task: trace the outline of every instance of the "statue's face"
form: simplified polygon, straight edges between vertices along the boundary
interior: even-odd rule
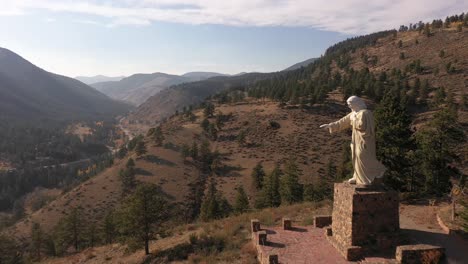
[[[357,105],[351,101],[347,101],[347,104],[349,108],[353,111],[357,111],[358,109]]]
[[[354,112],[359,112],[360,109],[361,111],[361,107],[356,102],[350,101],[346,101],[346,104],[348,104],[348,107]]]

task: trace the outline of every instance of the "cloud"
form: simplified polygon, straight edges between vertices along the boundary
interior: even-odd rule
[[[82,24],[93,25],[102,25],[102,23],[97,22],[97,21],[85,19],[77,19],[79,20],[74,20],[74,22]]]
[[[215,24],[235,26],[286,26],[295,27],[299,26],[350,34],[360,34],[394,28],[402,24],[407,24],[421,20],[426,21],[468,11],[468,2],[463,0],[430,1],[424,0],[281,0],[242,0],[230,1],[208,0],[127,0],[113,1],[91,0],[0,0],[1,11],[0,15],[21,15],[31,10],[46,10],[54,12],[69,12],[102,17],[109,20],[108,26],[129,25],[145,26],[157,21],[191,24]]]

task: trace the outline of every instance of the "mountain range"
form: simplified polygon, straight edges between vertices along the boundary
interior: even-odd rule
[[[302,67],[306,67],[310,64],[317,60],[319,58],[311,58],[306,60],[305,60],[301,62],[295,64],[283,70],[284,71],[290,71],[298,69]]]
[[[119,81],[110,81],[91,84],[92,87],[114,99],[124,101],[137,106],[143,103],[147,99],[166,88],[175,85],[203,80],[218,76],[224,76],[224,74],[209,72],[191,72],[181,75],[174,75],[157,72],[149,74],[138,73],[122,79]]]
[[[75,79],[45,71],[31,63],[17,54],[5,48],[0,48],[0,117],[17,118],[30,120],[41,118],[60,120],[85,119],[97,119],[125,113],[129,109],[128,105],[113,100],[89,86]]]
[[[78,76],[74,78],[84,83],[89,85],[90,84],[101,82],[114,81],[119,81],[124,78],[126,77],[124,76],[118,76],[112,77],[101,75],[98,75],[94,76]]]

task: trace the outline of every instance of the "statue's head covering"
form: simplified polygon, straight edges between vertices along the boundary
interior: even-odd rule
[[[364,101],[364,100],[357,96],[352,96],[347,99],[347,103],[351,103],[360,109],[367,109],[367,107]]]

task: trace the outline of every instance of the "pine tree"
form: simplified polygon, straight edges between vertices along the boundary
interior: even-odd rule
[[[237,137],[237,141],[239,145],[240,146],[244,146],[244,145],[246,142],[247,131],[245,129],[240,131]]]
[[[304,186],[304,190],[303,197],[304,201],[308,201],[310,202],[312,201],[316,201],[316,196],[313,184],[305,184]]]
[[[241,214],[249,210],[249,201],[247,196],[242,186],[239,186],[237,190],[238,191],[235,204],[234,207],[235,212],[239,214]]]
[[[203,120],[200,125],[205,132],[209,131],[208,130],[208,128],[210,124],[209,120],[206,118],[204,119]]]
[[[133,168],[135,167],[135,163],[133,159],[131,158],[129,158],[126,164],[126,168]]]
[[[95,223],[93,222],[91,222],[85,227],[84,236],[87,242],[86,245],[89,247],[94,247],[96,243],[98,238],[97,233],[97,228]]]
[[[407,153],[414,148],[412,140],[412,132],[410,128],[411,123],[411,119],[407,110],[400,103],[399,93],[396,91],[389,91],[384,97],[378,106],[375,112],[377,156],[380,161],[387,167],[386,175],[386,183],[396,189],[403,190],[407,189],[409,183],[409,179],[408,175],[411,163],[407,158]]]
[[[134,194],[128,197],[124,202],[119,215],[121,219],[120,226],[124,233],[143,243],[145,248],[145,254],[149,255],[149,241],[156,238],[156,236],[160,230],[161,226],[169,217],[169,206],[167,202],[160,193],[156,185],[142,185],[137,188]]]
[[[216,141],[218,136],[218,131],[213,123],[210,123],[207,130],[208,135],[211,140]]]
[[[22,252],[22,248],[20,248],[18,244],[15,241],[15,240],[8,237],[2,234],[0,234],[0,263],[3,263],[10,264],[8,263],[17,264],[23,263],[22,257],[20,253],[18,252]]]
[[[291,204],[296,203],[302,201],[303,188],[299,181],[299,170],[294,160],[291,160],[286,164],[283,176],[281,178],[281,185],[280,189],[281,199],[283,204]]]
[[[196,141],[194,141],[192,145],[192,147],[190,151],[190,156],[191,156],[193,160],[197,160],[198,158],[198,145]]]
[[[204,140],[200,146],[199,157],[200,162],[202,162],[204,167],[207,168],[210,166],[212,159],[210,144],[207,140]]]
[[[256,190],[258,190],[262,189],[265,173],[262,165],[260,161],[253,169],[251,174],[253,186],[254,186]]]
[[[125,157],[128,152],[128,150],[126,146],[125,145],[120,148],[119,149],[117,153],[117,157],[121,159]]]
[[[188,157],[190,156],[190,148],[187,144],[183,144],[181,148],[181,155],[184,160]]]
[[[152,137],[155,142],[157,146],[162,146],[165,138],[161,128],[159,125],[155,130],[153,134],[152,133]]]
[[[34,254],[37,261],[41,261],[41,252],[43,247],[44,239],[44,233],[39,223],[35,222],[32,225],[31,231],[31,235],[33,254]]]
[[[146,145],[144,141],[142,140],[140,141],[138,141],[137,145],[136,143],[135,151],[138,157],[140,157],[145,154],[147,153]]]
[[[256,208],[273,207],[277,207],[281,204],[280,183],[280,178],[282,174],[279,165],[276,165],[272,172],[266,176],[264,181],[262,190],[259,195],[256,202]]]
[[[110,212],[105,216],[102,228],[103,234],[104,239],[106,244],[112,244],[117,234],[117,229],[115,221],[114,213]]]
[[[85,218],[84,218],[82,210],[77,208],[73,208],[68,216],[64,220],[65,235],[72,243],[75,249],[75,252],[79,250],[82,244],[84,237],[84,231],[86,224]]]
[[[210,103],[207,103],[204,108],[204,116],[208,118],[208,117],[212,117],[214,113],[215,109],[215,108],[214,104]]]
[[[451,165],[459,159],[454,150],[456,145],[466,141],[466,138],[457,120],[457,113],[447,108],[444,108],[435,114],[433,120],[416,134],[416,139],[418,146],[416,155],[418,170],[425,179],[424,186],[424,192],[431,194],[441,195],[447,192],[450,188],[450,178],[459,176],[459,171]]]
[[[338,182],[347,178],[349,178],[352,176],[353,170],[351,159],[351,153],[350,148],[348,143],[343,143],[342,148],[341,157],[341,161],[337,169],[337,173],[335,178],[335,182]]]
[[[209,185],[208,190],[205,196],[201,205],[200,213],[200,217],[203,221],[207,221],[215,219],[219,219],[229,215],[230,211],[231,211],[231,207],[227,200],[221,195],[216,188],[216,185],[214,181],[211,181]]]

